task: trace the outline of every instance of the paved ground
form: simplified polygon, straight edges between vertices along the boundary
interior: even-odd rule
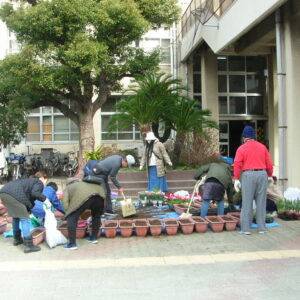
[[[300,221],[285,222],[277,220],[282,226],[270,229],[266,235],[260,235],[255,232],[250,236],[239,235],[236,231],[217,233],[210,232],[188,235],[179,234],[174,236],[146,237],[142,238],[136,237],[126,238],[118,237],[111,239],[101,237],[98,244],[92,245],[83,240],[78,240],[79,249],[75,251],[65,250],[60,246],[50,250],[44,242],[41,252],[24,254],[21,246],[16,247],[12,246],[12,240],[0,237],[1,298],[20,299],[96,299],[219,299],[223,297],[235,299],[300,299]]]

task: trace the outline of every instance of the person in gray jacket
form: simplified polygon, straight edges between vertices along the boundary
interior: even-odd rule
[[[92,169],[93,174],[97,175],[103,179],[105,185],[106,193],[106,210],[105,215],[113,215],[112,205],[111,198],[111,192],[108,180],[109,176],[114,185],[117,187],[120,193],[124,193],[124,189],[121,186],[116,177],[118,172],[120,168],[125,168],[129,167],[135,163],[135,159],[132,155],[128,155],[124,157],[117,155],[112,155],[97,163]]]
[[[196,172],[194,177],[197,181],[204,175],[206,174],[206,177],[204,185],[204,191],[202,197],[203,201],[201,209],[201,217],[204,218],[207,214],[209,207],[210,201],[213,200],[218,201],[217,212],[218,215],[224,215],[224,195],[226,189],[228,201],[231,204],[233,196],[233,185],[231,172],[231,168],[229,164],[223,161],[219,157],[219,161],[204,165],[199,168]]]

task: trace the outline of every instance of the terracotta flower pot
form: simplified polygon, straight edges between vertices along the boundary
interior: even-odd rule
[[[97,238],[100,238],[101,236],[102,230],[100,225],[97,235]],[[89,226],[88,228],[89,236],[92,236],[92,226]]]
[[[187,206],[183,204],[174,204],[173,206],[175,211],[176,211],[177,214],[181,215],[183,213],[187,212]]]
[[[218,216],[225,222],[225,227],[227,231],[231,231],[235,230],[237,225],[238,219],[230,215],[220,215],[222,216]]]
[[[147,219],[149,224],[150,230],[151,235],[153,236],[157,236],[161,234],[163,225],[161,220],[156,218],[150,218],[148,219]]]
[[[183,233],[186,234],[191,234],[193,232],[194,228],[194,222],[192,218],[179,218],[178,221],[179,224]]]
[[[0,223],[0,234],[4,233],[6,231],[7,227],[7,223],[8,222],[4,221]]]
[[[76,238],[84,238],[87,229],[87,225],[85,222],[85,226],[82,222],[78,222],[79,226],[76,229]],[[67,223],[63,222],[58,228],[67,239],[68,237]]]
[[[240,226],[240,212],[228,212],[227,215],[230,215],[237,219],[237,226],[241,227]]]
[[[205,218],[208,222],[211,229],[215,232],[219,232],[223,231],[224,226],[225,222],[218,216],[206,216]]]
[[[105,232],[105,236],[108,238],[114,238],[116,236],[117,230],[119,224],[118,220],[107,220],[103,222],[102,227],[103,228]]]
[[[133,221],[131,220],[120,220],[119,223],[119,227],[121,232],[121,236],[124,237],[128,237],[132,236],[133,228]]]
[[[194,219],[195,225],[195,231],[199,233],[203,233],[206,232],[208,226],[208,222],[204,219],[199,216],[192,216],[193,221]]]
[[[133,222],[134,224],[136,235],[141,237],[145,237],[147,235],[148,231],[149,225],[146,219],[135,219]]]
[[[164,218],[164,222],[166,229],[166,231],[168,235],[176,235],[178,230],[179,225],[178,223],[178,219],[174,218],[166,218],[165,220]]]
[[[31,233],[33,244],[36,246],[43,242],[45,238],[45,229],[41,228],[37,228],[33,230],[32,229]]]

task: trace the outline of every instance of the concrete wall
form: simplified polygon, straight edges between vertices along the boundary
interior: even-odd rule
[[[197,20],[195,25],[193,25],[183,39],[181,47],[181,60],[185,60],[195,48],[203,41],[207,43],[214,53],[218,53],[256,25],[264,18],[288,0],[237,0],[223,16],[218,20],[212,16],[211,20],[206,25],[219,25],[219,27],[212,27],[202,26]]]
[[[283,34],[284,40],[284,59],[286,75],[286,98],[287,120],[287,169],[288,187],[300,187],[300,175],[299,171],[300,167],[300,136],[299,132],[300,116],[300,90],[299,86],[300,80],[300,38],[299,21],[300,17],[299,14],[291,16],[289,9],[292,7],[287,7],[284,14]],[[300,1],[292,1],[295,3]]]

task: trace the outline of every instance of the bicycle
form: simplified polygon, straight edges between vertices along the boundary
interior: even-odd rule
[[[67,153],[69,158],[68,162],[64,167],[64,172],[67,177],[71,177],[75,175],[77,171],[79,166],[78,164],[78,160],[76,156],[75,157],[75,152],[69,152]]]
[[[11,171],[12,180],[16,180],[21,178],[22,176],[22,169],[25,159],[25,155],[21,154],[22,155],[10,155],[9,158],[9,163]]]

